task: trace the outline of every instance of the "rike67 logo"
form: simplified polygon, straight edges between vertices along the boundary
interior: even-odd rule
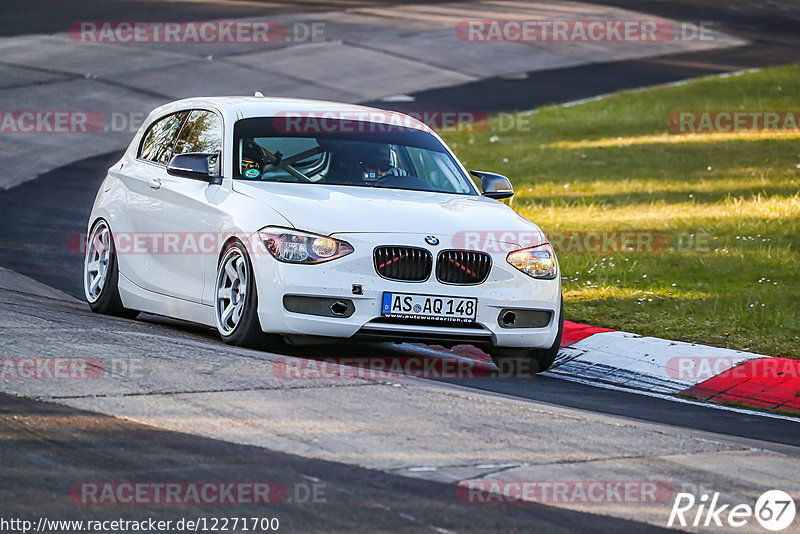
[[[753,518],[765,529],[776,532],[785,530],[793,524],[796,514],[796,507],[793,498],[786,492],[779,490],[770,490],[763,493],[757,500],[754,506],[742,503],[734,505],[730,504],[720,504],[719,499],[720,495],[717,491],[711,496],[703,493],[698,500],[692,493],[678,493],[675,498],[667,526],[694,527],[724,527],[728,532],[731,527],[738,528],[747,526]]]

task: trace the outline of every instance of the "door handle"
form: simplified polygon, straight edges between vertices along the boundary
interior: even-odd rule
[[[149,178],[147,181],[148,185],[153,189],[159,189],[161,186],[161,179],[159,178]]]

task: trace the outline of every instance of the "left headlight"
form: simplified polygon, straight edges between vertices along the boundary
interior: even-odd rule
[[[353,252],[353,248],[349,243],[326,236],[317,235],[288,229],[267,227],[259,231],[259,236],[269,253],[279,261],[298,264],[315,264],[325,262],[345,256]]]
[[[514,251],[508,254],[507,258],[507,262],[519,270],[532,277],[543,279],[554,279],[558,273],[558,266],[556,256],[553,248],[548,242],[538,246]]]

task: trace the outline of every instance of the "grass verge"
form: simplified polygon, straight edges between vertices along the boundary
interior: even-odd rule
[[[704,78],[673,86],[618,93],[607,98],[569,106],[550,106],[494,121],[485,132],[445,133],[444,138],[468,167],[509,175],[517,192],[510,205],[561,242],[560,259],[568,320],[650,335],[800,359],[800,131],[693,134],[672,134],[667,127],[667,118],[676,111],[800,111],[800,66],[794,65],[732,76]],[[617,232],[655,236],[655,252],[619,252],[610,244],[593,253],[586,250],[592,235]]]

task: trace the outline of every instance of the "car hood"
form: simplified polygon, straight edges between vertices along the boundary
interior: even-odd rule
[[[496,240],[518,244],[518,233],[524,233],[523,241],[530,243],[532,234],[539,234],[539,242],[544,242],[544,236],[536,225],[519,215],[503,203],[484,197],[381,188],[305,184],[234,181],[233,190],[275,209],[297,229],[325,235],[351,233],[406,233],[431,234],[439,236],[457,236],[466,232],[493,233]]]

